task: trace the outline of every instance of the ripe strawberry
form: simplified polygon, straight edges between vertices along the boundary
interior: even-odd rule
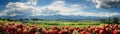
[[[116,28],[113,32],[113,34],[118,34],[118,30]]]
[[[74,30],[73,28],[69,28],[70,34],[72,34]]]
[[[100,28],[103,30],[106,28],[104,26]]]
[[[44,34],[48,34],[48,31],[44,30],[42,30],[42,33]]]
[[[93,34],[90,32],[86,32],[86,34]]]
[[[8,34],[9,32],[8,28],[7,30],[6,28],[5,33]]]
[[[88,28],[88,32],[92,33],[92,28]]]
[[[109,26],[109,24],[106,24],[105,27],[108,28]]]
[[[57,34],[58,32],[59,31],[52,29],[54,30],[50,30],[50,34]]]
[[[99,33],[99,29],[97,28],[94,29],[95,33]]]
[[[118,24],[115,24],[114,27],[118,27]]]
[[[39,32],[35,32],[35,34],[39,34]]]
[[[22,33],[22,29],[21,30],[20,28],[16,30],[20,33]]]
[[[60,32],[58,32],[58,34],[63,34]]]
[[[14,32],[14,34],[19,34],[16,32]]]
[[[64,27],[67,29],[68,29],[71,27],[69,26]]]
[[[85,31],[83,31],[78,34],[86,34]]]
[[[109,28],[104,29],[107,31],[105,32],[109,32]]]
[[[80,32],[81,32],[81,29],[80,28],[75,31]]]
[[[0,24],[0,31],[3,27],[2,24],[1,26]]]
[[[116,27],[112,27],[113,30],[118,28]]]
[[[27,30],[25,28],[22,33],[23,34],[27,34]]]
[[[25,29],[26,27],[27,26],[23,25],[22,29]]]
[[[59,28],[56,26],[51,27],[54,29],[55,29]]]
[[[100,34],[104,34],[105,31],[104,30],[100,30],[99,33]]]
[[[66,30],[62,29],[64,30],[61,30],[61,34],[70,34],[70,31]]]

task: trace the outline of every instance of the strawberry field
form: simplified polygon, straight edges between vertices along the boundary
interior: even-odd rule
[[[85,22],[87,23],[83,22],[69,22],[55,21],[40,21],[39,23],[37,22],[24,23],[18,22],[0,22],[0,34],[120,34],[120,30],[119,32],[120,29],[120,26],[117,24],[108,24],[100,23],[97,21]]]

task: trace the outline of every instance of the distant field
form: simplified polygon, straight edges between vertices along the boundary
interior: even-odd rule
[[[70,26],[77,27],[75,26],[80,27],[84,27],[89,25],[90,26],[100,26],[100,25],[105,23],[101,23],[98,21],[80,21],[76,22],[64,21],[29,21],[30,23],[35,24],[39,24],[39,25],[44,27],[45,26],[60,26],[61,27],[66,26]]]

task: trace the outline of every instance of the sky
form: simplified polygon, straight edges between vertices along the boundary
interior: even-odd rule
[[[9,17],[22,16],[26,17],[33,16],[49,16],[56,15],[71,16],[71,15],[74,16],[83,16],[87,17],[91,16],[98,17],[107,17],[116,16],[120,16],[120,0],[0,0],[0,16],[11,16]]]

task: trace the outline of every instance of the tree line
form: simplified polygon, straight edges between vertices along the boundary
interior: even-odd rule
[[[116,17],[110,18],[110,17],[107,19],[100,19],[101,24],[102,23],[113,24],[119,24],[119,19]]]

